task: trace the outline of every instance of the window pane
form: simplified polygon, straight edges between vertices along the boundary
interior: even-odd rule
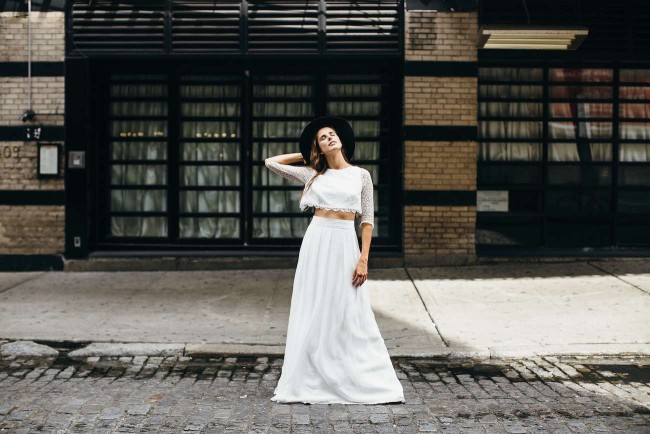
[[[221,166],[209,165],[202,165],[198,166],[180,166],[180,185],[185,186],[240,186],[240,168],[237,166],[231,166],[225,165]]]
[[[156,211],[163,212],[167,210],[166,206],[167,190],[155,190],[151,189],[145,190],[133,189],[127,190],[111,189],[111,211],[134,211],[145,212]]]
[[[646,123],[638,122],[621,122],[619,125],[620,137],[621,139],[636,140],[650,140],[650,122]]]
[[[621,143],[619,147],[619,158],[621,162],[650,162],[650,143]]]
[[[477,222],[476,238],[477,244],[492,245],[538,245],[542,242],[541,233],[541,226],[539,221],[535,219],[531,220],[494,222],[495,221],[484,221],[479,218]]]
[[[506,121],[481,121],[479,124],[479,129],[480,137],[485,138],[497,138],[520,139],[525,139],[542,138],[542,122],[538,122],[532,121],[528,122]]]
[[[211,239],[236,238],[240,236],[239,218],[225,217],[181,217],[179,220],[179,237],[184,238],[207,238]]]
[[[650,165],[645,167],[641,166],[624,166],[622,165],[619,169],[619,185],[626,186],[650,186]]]
[[[549,150],[548,157],[549,161],[563,162],[566,161],[612,161],[612,145],[609,143],[594,143],[584,144],[583,148],[579,148],[578,143],[549,143]],[[582,149],[584,154],[579,153]]]
[[[479,159],[482,161],[540,161],[542,157],[542,143],[480,143]]]
[[[167,237],[167,217],[146,217],[148,216],[138,217],[115,216],[110,218],[110,232],[111,236],[120,237]]]
[[[621,103],[620,106],[620,117],[628,119],[650,119],[650,103],[638,104],[629,104]]]
[[[118,160],[126,160],[130,159],[137,160],[166,160],[167,156],[167,146],[166,142],[156,142],[114,141],[110,143],[111,151],[111,159]]]
[[[479,166],[478,170],[479,174],[478,178],[481,185],[536,185],[541,183],[541,167],[533,166],[522,166],[500,165],[491,165]]]
[[[239,142],[185,142],[180,144],[181,148],[181,159],[184,161],[223,161],[225,160],[236,161],[240,160],[240,148],[241,146]]]
[[[294,218],[280,217],[272,218],[253,218],[253,236],[256,238],[302,238],[309,224],[309,217],[304,217]]]
[[[240,212],[240,192],[236,190],[224,190],[220,191],[210,190],[204,190],[196,191],[191,190],[187,191],[180,191],[180,202],[179,207],[181,213],[214,213],[218,212],[223,213]]]
[[[543,68],[493,67],[479,67],[479,77],[485,80],[508,81],[506,82],[515,81],[541,81],[543,78]]]
[[[483,98],[506,98],[529,99],[535,99],[542,98],[543,94],[543,87],[536,85],[504,85],[482,84],[479,88],[479,96]]]
[[[618,211],[622,213],[643,214],[650,214],[650,191],[618,191],[618,202],[617,207]]]
[[[613,99],[613,88],[609,86],[579,86],[557,85],[551,85],[549,88],[549,94],[552,99],[573,99],[578,100],[601,99]]]
[[[628,99],[635,100],[642,99],[650,100],[650,87],[646,86],[643,87],[639,86],[620,86],[619,97],[621,99]]]
[[[542,103],[510,102],[481,102],[479,105],[479,113],[481,116],[504,117],[542,117]]]
[[[549,81],[578,82],[612,82],[613,78],[613,69],[601,68],[549,68]]]
[[[137,164],[121,165],[113,164],[111,167],[111,185],[163,185],[167,184],[167,165],[135,165]]]

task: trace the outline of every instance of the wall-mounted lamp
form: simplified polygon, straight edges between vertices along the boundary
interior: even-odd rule
[[[587,27],[563,27],[541,26],[519,25],[484,25],[479,28],[478,43],[478,48],[493,49],[520,49],[571,50],[576,50],[589,33]]]

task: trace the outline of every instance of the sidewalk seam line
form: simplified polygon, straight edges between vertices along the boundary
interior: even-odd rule
[[[446,340],[442,335],[432,315],[423,299],[423,298],[409,271],[407,267],[404,267],[404,271],[405,270],[411,282],[417,293],[419,298],[437,333],[440,338],[446,347],[449,348],[450,346]]]
[[[47,271],[45,271],[41,273],[28,279],[24,280],[6,288],[0,290],[0,294],[5,292],[18,286],[24,283],[30,282],[31,281],[47,273]]]
[[[597,269],[616,278],[617,279],[637,289],[643,293],[645,295],[650,295],[650,293],[649,293],[640,287],[631,282],[628,282],[628,281],[613,273],[606,269],[600,267],[596,265],[589,261],[587,261],[588,264]]]

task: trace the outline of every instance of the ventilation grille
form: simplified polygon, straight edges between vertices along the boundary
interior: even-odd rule
[[[527,0],[525,3],[519,0],[484,0],[479,19],[481,24],[519,24],[544,25],[575,25],[586,26],[589,30],[589,34],[580,47],[578,51],[626,52],[650,52],[650,3],[646,0],[619,0],[614,2],[599,0],[582,1],[576,0]],[[524,3],[528,8],[528,16],[524,7]]]
[[[398,52],[400,43],[399,34],[399,4],[394,1],[358,1],[333,1],[327,2],[326,25],[327,51],[358,51],[358,47],[362,46],[375,51],[387,51]]]
[[[69,11],[70,41],[69,52],[98,53],[267,53],[401,53],[401,11],[403,0],[354,1],[332,0],[327,2],[316,0],[258,0],[240,1],[230,0],[208,1],[193,0],[125,1],[103,0],[73,0]]]
[[[248,2],[248,49],[252,52],[277,51],[288,52],[292,51],[313,52],[318,52],[319,45],[318,34],[319,25],[318,21],[319,1],[262,1]]]
[[[202,51],[237,52],[240,48],[240,1],[198,1],[186,0],[172,2],[172,51],[181,52]]]
[[[163,1],[144,1],[129,2],[109,1],[75,1],[71,7],[72,43],[76,50],[86,52],[124,51],[147,52],[164,52],[165,46],[164,34],[165,30],[165,6]]]

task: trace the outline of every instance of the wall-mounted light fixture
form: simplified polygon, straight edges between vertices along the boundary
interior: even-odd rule
[[[533,50],[537,49],[546,50],[573,50],[577,49],[588,34],[588,28],[579,26],[573,27],[537,26],[523,25],[484,25],[479,28],[478,41],[477,48],[494,49],[528,49]]]

